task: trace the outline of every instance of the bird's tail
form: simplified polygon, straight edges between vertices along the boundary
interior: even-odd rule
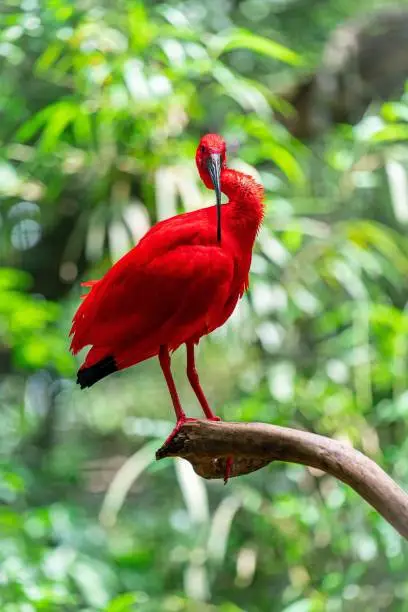
[[[81,283],[81,286],[92,288],[87,294],[81,296],[82,302],[74,315],[70,332],[71,342],[70,350],[75,355],[88,344],[92,344],[88,337],[89,329],[92,323],[92,307],[98,292],[98,288],[100,285],[100,281],[96,280],[97,281],[89,281]]]
[[[105,352],[103,358],[97,358],[96,352],[103,352],[99,349],[91,349],[83,366],[78,370],[77,377],[77,384],[79,384],[82,389],[90,387],[103,378],[118,370],[119,368],[114,356]],[[90,361],[92,365],[87,365]]]

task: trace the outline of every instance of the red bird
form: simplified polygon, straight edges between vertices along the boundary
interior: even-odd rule
[[[212,411],[202,390],[195,365],[194,348],[201,338],[224,324],[233,312],[237,303],[247,288],[253,245],[264,214],[263,187],[249,176],[226,167],[226,146],[224,140],[216,134],[207,134],[200,141],[196,154],[196,163],[199,174],[206,187],[215,190],[217,205],[176,216],[158,223],[144,236],[136,246],[113,266],[102,279],[83,284],[91,288],[75,314],[70,334],[72,338],[71,349],[74,354],[90,344],[92,346],[78,372],[77,383],[83,388],[88,387],[112,373],[129,367],[154,356],[158,357],[171,397],[178,423],[169,438],[173,436],[187,419],[180,402],[171,371],[170,353],[185,343],[187,351],[187,376],[206,417],[213,420],[219,420]],[[221,191],[229,197],[229,202],[221,207]]]

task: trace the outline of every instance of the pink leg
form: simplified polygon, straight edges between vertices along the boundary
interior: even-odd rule
[[[228,456],[226,460],[226,463],[224,475],[224,485],[226,485],[230,477],[231,477],[233,464],[234,461],[232,456]]]
[[[186,343],[187,351],[187,375],[188,379],[201,406],[204,412],[207,419],[217,421],[221,419],[215,415],[211,409],[201,387],[198,375],[195,364],[194,345],[193,343]]]
[[[206,416],[208,420],[221,421],[220,417],[216,416],[211,409],[201,387],[195,364],[194,344],[190,342],[186,344],[187,350],[187,377]],[[224,484],[227,484],[232,472],[233,462],[233,457],[227,457],[224,478]]]
[[[197,419],[188,419],[184,411],[183,411],[171,371],[171,361],[167,345],[161,345],[159,352],[159,362],[169,390],[176,415],[177,421],[176,425],[164,443],[168,444],[178,432],[184,423],[188,421],[193,421]]]

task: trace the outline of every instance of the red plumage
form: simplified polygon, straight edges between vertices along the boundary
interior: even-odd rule
[[[90,385],[114,371],[126,368],[158,354],[171,393],[178,421],[185,419],[171,378],[169,352],[183,344],[187,344],[189,361],[189,379],[207,416],[213,416],[201,390],[195,370],[193,346],[205,335],[222,325],[228,319],[247,286],[254,241],[263,217],[263,188],[252,177],[226,168],[225,142],[218,135],[209,134],[200,141],[196,156],[197,168],[206,187],[214,188],[214,171],[219,174],[221,191],[229,197],[229,202],[221,207],[221,242],[217,237],[217,206],[182,214],[156,224],[135,247],[114,265],[101,280],[83,283],[91,289],[84,298],[73,319],[71,350],[75,354],[87,345],[92,347],[78,373],[78,381],[82,387]]]

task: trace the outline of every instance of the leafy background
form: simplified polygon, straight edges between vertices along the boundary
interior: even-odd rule
[[[80,280],[101,276],[157,220],[211,203],[212,197],[198,184],[193,159],[196,143],[205,131],[220,130],[229,143],[231,165],[259,175],[266,188],[267,217],[254,253],[251,289],[229,323],[201,344],[198,360],[203,384],[217,413],[229,420],[256,420],[303,428],[350,442],[378,461],[403,487],[408,488],[407,299],[408,295],[407,98],[372,106],[359,126],[333,129],[322,142],[308,147],[294,139],[273,117],[282,106],[277,92],[314,67],[331,30],[344,19],[373,9],[380,2],[251,0],[226,2],[134,1],[4,0],[0,13],[0,258],[0,560],[0,601],[2,611],[163,612],[314,612],[408,610],[408,549],[398,534],[348,488],[315,470],[280,464],[227,484],[202,482],[183,461],[154,462],[154,452],[174,424],[169,399],[156,362],[149,362],[110,378],[88,392],[80,392],[73,383],[77,364],[68,352],[67,331],[80,295]],[[200,414],[184,377],[184,356],[182,350],[174,359],[177,382],[188,414]]]

